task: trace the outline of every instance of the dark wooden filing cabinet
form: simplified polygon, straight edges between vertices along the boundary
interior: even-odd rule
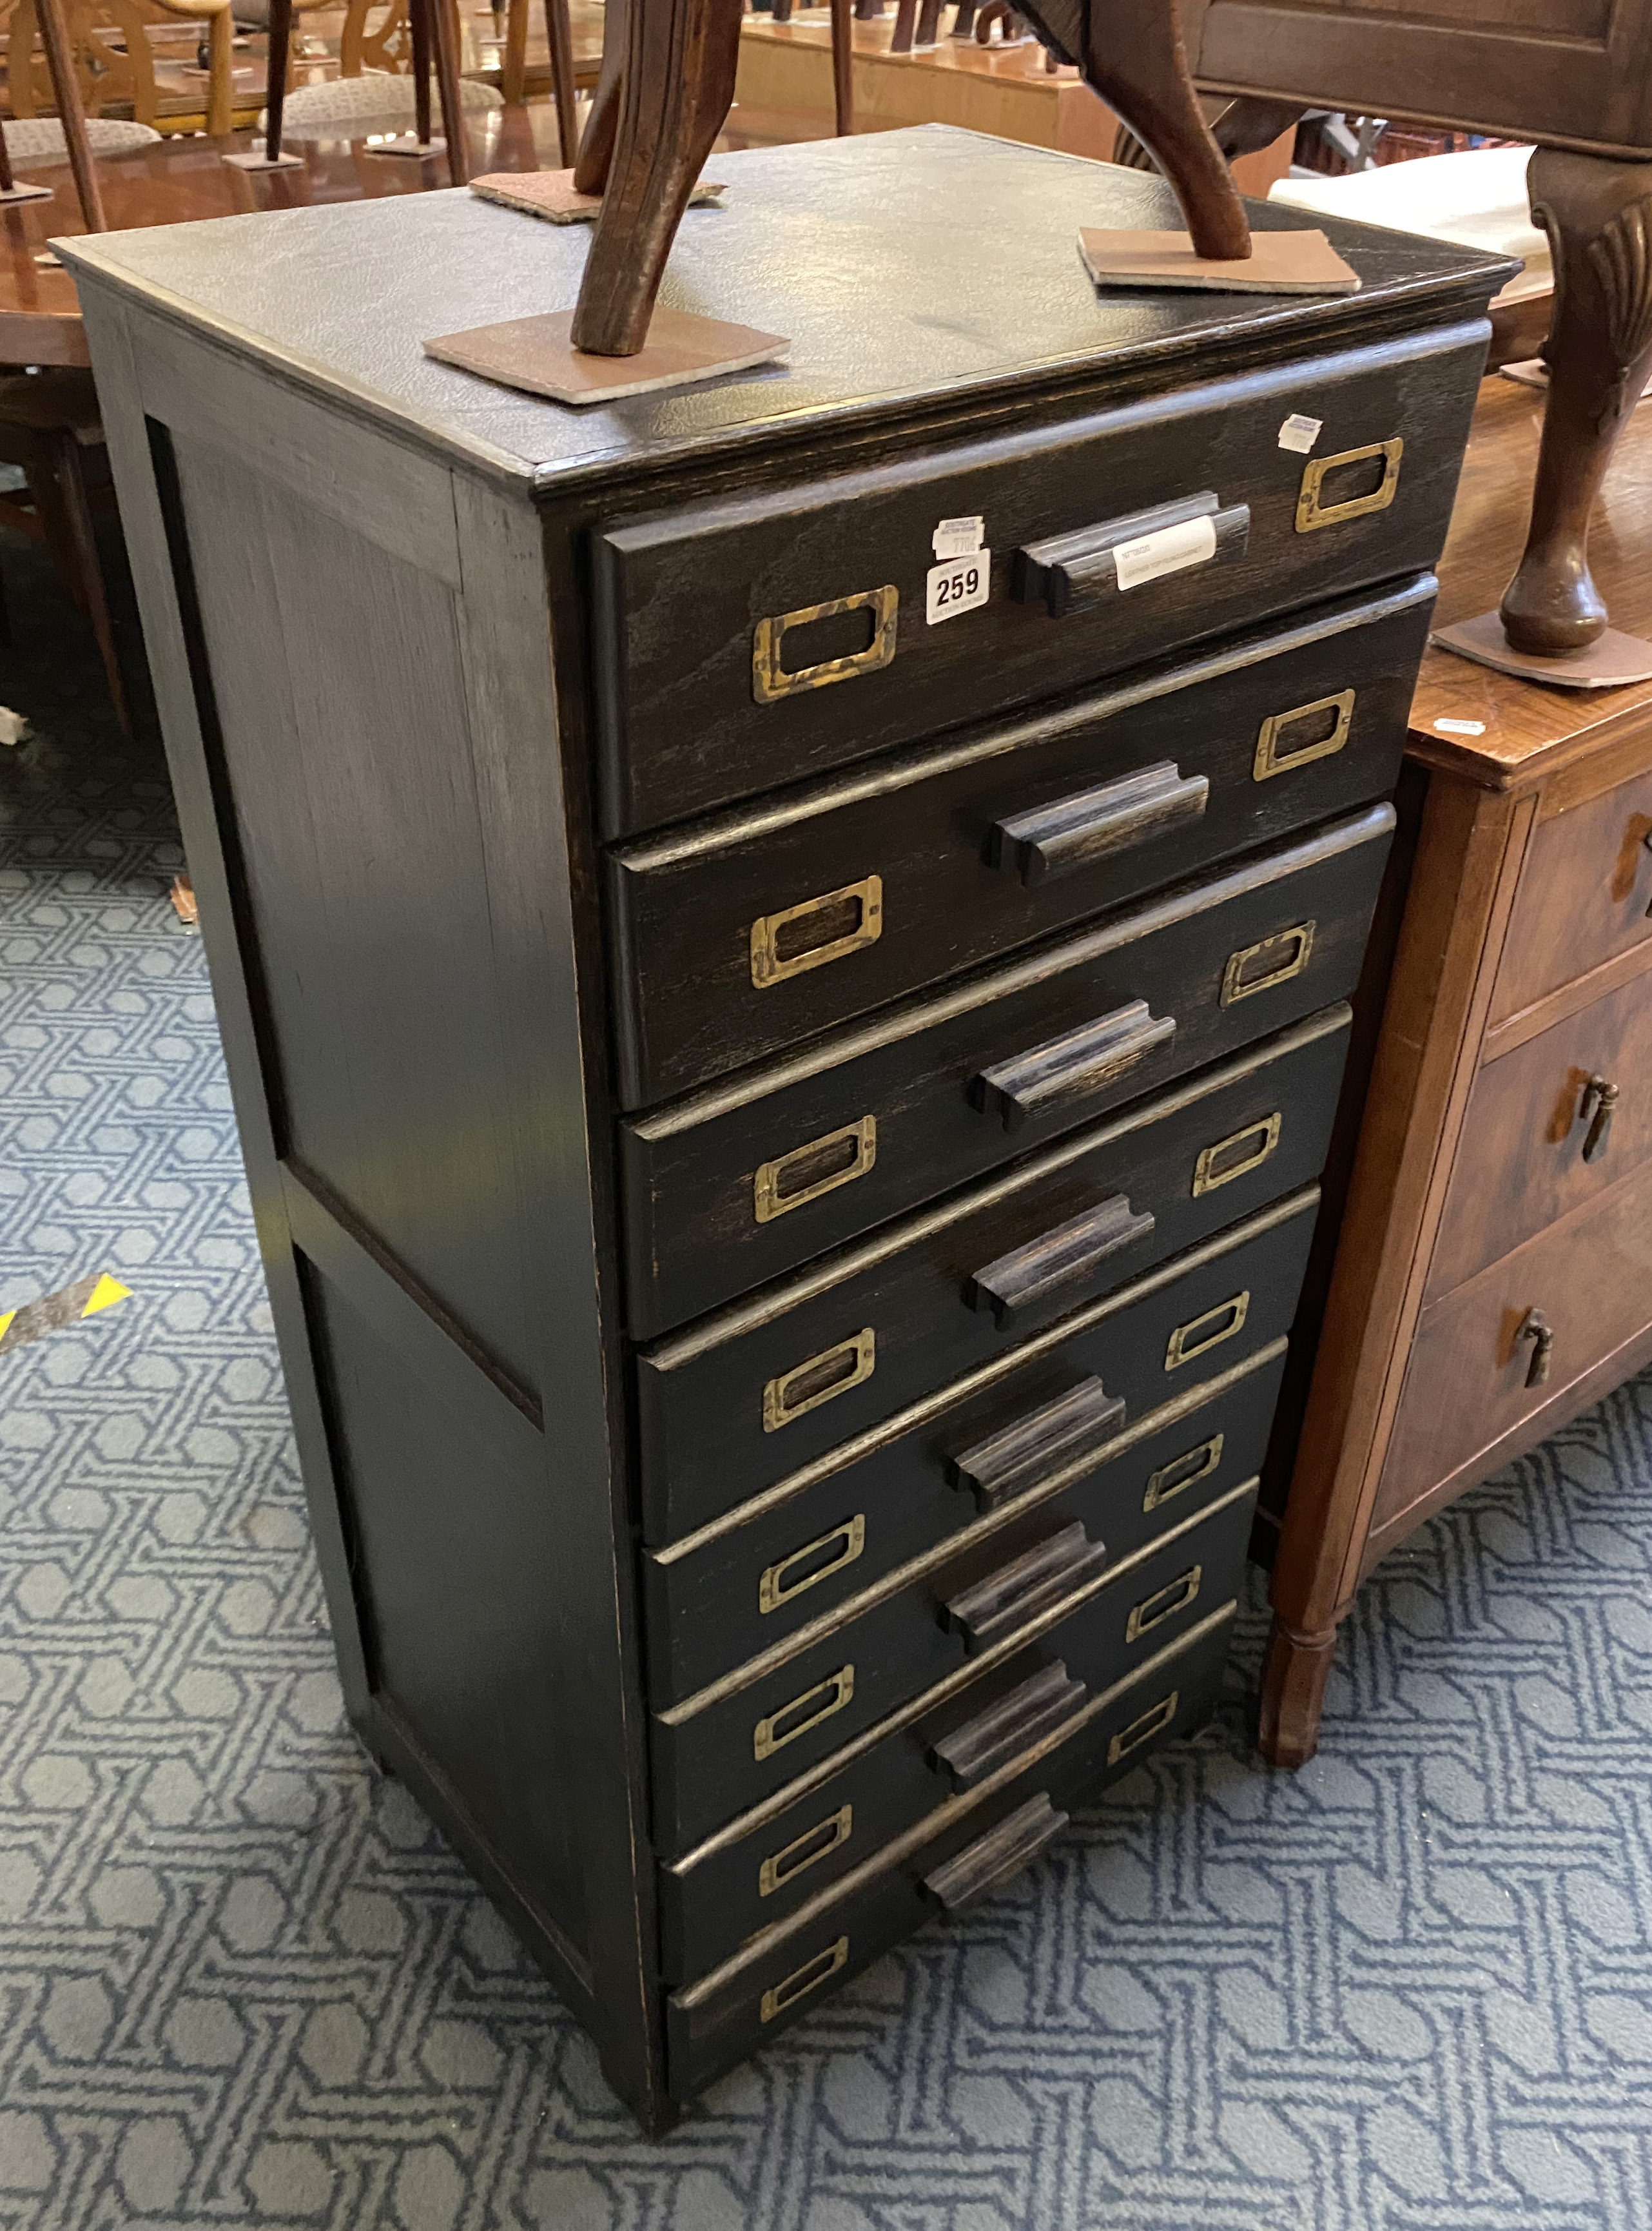
[[[687,220],[667,295],[791,335],[790,367],[580,417],[424,359],[421,337],[573,298],[584,238],[454,193],[71,243],[135,559],[350,1712],[366,1744],[428,1805],[597,2037],[610,2081],[650,2125],[913,1927],[1003,1882],[1061,1828],[1072,1801],[1207,1714],[1220,1675],[1393,816],[1389,804],[1500,263],[1390,234],[1333,228],[1365,284],[1352,300],[1094,297],[1074,246],[1078,223],[1165,221],[1155,180],[929,129],[732,158],[729,209]],[[926,618],[939,523],[983,522],[986,602]]]

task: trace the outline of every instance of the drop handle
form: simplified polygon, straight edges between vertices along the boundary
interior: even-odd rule
[[[1230,562],[1245,555],[1251,515],[1245,503],[1224,507],[1215,491],[1204,491],[1024,545],[1016,551],[1011,569],[1011,597],[1023,604],[1043,606],[1050,618],[1059,619],[1088,610],[1154,579],[1211,563]]]
[[[1104,1569],[1108,1557],[1104,1543],[1090,1542],[1081,1522],[1074,1521],[1053,1536],[1013,1558],[977,1582],[946,1599],[941,1608],[943,1626],[963,1637],[966,1655],[973,1657],[1027,1626],[1042,1613],[1061,1604]]]
[[[1613,1116],[1619,1099],[1619,1087],[1597,1073],[1589,1078],[1580,1097],[1578,1121],[1589,1122],[1582,1150],[1582,1160],[1586,1163],[1592,1163],[1606,1153]]]
[[[1208,802],[1210,783],[1204,776],[1183,777],[1176,762],[1165,760],[995,823],[988,835],[987,864],[1017,874],[1029,889],[1076,872],[1120,851],[1145,844],[1203,817]]]
[[[999,1115],[1006,1131],[1018,1130],[1029,1121],[1062,1112],[1103,1092],[1175,1036],[1175,1018],[1153,1018],[1145,1001],[1138,1000],[978,1072],[969,1085],[969,1102],[980,1112]]]
[[[966,1283],[964,1299],[977,1312],[991,1311],[1001,1331],[1023,1320],[1030,1310],[1091,1278],[1105,1261],[1125,1248],[1151,1235],[1156,1225],[1152,1212],[1134,1212],[1126,1194],[1117,1194],[978,1269]]]
[[[947,1471],[952,1484],[972,1493],[982,1512],[989,1512],[1087,1458],[1097,1463],[1126,1423],[1126,1406],[1122,1398],[1110,1396],[1100,1379],[1091,1376],[1062,1397],[1037,1407],[1008,1426],[971,1445],[952,1461]]]
[[[1538,1388],[1546,1384],[1549,1379],[1554,1334],[1543,1312],[1534,1307],[1527,1311],[1516,1335],[1517,1343],[1528,1340],[1532,1344],[1532,1351],[1524,1382],[1527,1389]]]

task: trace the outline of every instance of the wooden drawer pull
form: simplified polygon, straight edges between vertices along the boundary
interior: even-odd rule
[[[1295,527],[1298,533],[1310,532],[1378,512],[1391,505],[1397,490],[1404,446],[1403,439],[1397,437],[1387,441],[1367,444],[1312,462],[1303,470],[1296,508]],[[1322,499],[1326,477],[1367,461],[1382,460],[1382,470],[1376,485],[1364,493],[1327,502]]]
[[[866,1524],[864,1515],[859,1513],[765,1568],[759,1579],[759,1613],[764,1615],[780,1608],[822,1581],[832,1576],[858,1559],[864,1548]]]
[[[1168,1373],[1204,1355],[1242,1329],[1247,1320],[1251,1293],[1247,1289],[1173,1330],[1167,1347],[1165,1368]]]
[[[948,1467],[952,1483],[972,1491],[981,1511],[989,1512],[1089,1454],[1098,1461],[1124,1426],[1126,1408],[1122,1399],[1108,1396],[1100,1379],[1091,1377],[1062,1397],[1043,1406],[962,1453]]]
[[[1009,1882],[1068,1827],[1069,1816],[1055,1809],[1047,1793],[1041,1792],[923,1879],[925,1890],[950,1913],[958,1913]]]
[[[965,1300],[976,1312],[991,1311],[999,1330],[1010,1326],[1017,1317],[1071,1286],[1087,1280],[1105,1260],[1126,1247],[1149,1236],[1155,1228],[1152,1213],[1133,1213],[1127,1197],[1119,1193],[974,1272],[965,1287]]]
[[[750,929],[750,974],[754,987],[765,988],[874,944],[881,938],[883,921],[881,877],[874,873],[861,881],[756,920]]]
[[[1580,1097],[1578,1121],[1588,1121],[1589,1127],[1582,1149],[1582,1160],[1591,1164],[1605,1154],[1609,1141],[1610,1127],[1619,1096],[1619,1087],[1597,1074],[1590,1077]]]
[[[1221,1464],[1225,1436],[1220,1431],[1196,1447],[1152,1471],[1144,1491],[1142,1509],[1147,1514],[1194,1484],[1215,1474]]]
[[[1105,1567],[1108,1557],[1104,1543],[1090,1543],[1081,1522],[1074,1521],[1055,1536],[1012,1559],[997,1571],[948,1600],[944,1606],[945,1626],[963,1636],[967,1654],[972,1656],[1014,1632],[1084,1585]]]
[[[757,1723],[753,1733],[754,1758],[759,1762],[811,1730],[849,1704],[854,1695],[855,1667],[849,1663]]]
[[[1230,954],[1223,968],[1219,1003],[1223,1006],[1275,987],[1300,974],[1307,964],[1313,945],[1317,922],[1311,920],[1291,927]]]
[[[1085,1683],[1068,1678],[1064,1664],[1060,1660],[1039,1670],[932,1745],[931,1758],[948,1773],[955,1788],[967,1790],[1038,1743],[1071,1717],[1087,1696]]]
[[[1243,556],[1248,544],[1249,509],[1243,504],[1223,508],[1216,493],[1209,490],[1027,545],[1016,552],[1011,571],[1011,597],[1026,605],[1042,605],[1051,618],[1058,619],[1091,608],[1114,594],[1204,564],[1231,562]]]
[[[869,1116],[759,1166],[753,1178],[753,1211],[757,1222],[765,1223],[863,1175],[874,1165],[876,1151],[876,1118]]]
[[[1175,762],[1162,762],[995,824],[988,836],[988,864],[1017,873],[1029,889],[1056,880],[1203,817],[1210,788],[1206,777],[1182,777]]]
[[[853,1829],[853,1807],[848,1802],[778,1851],[765,1858],[759,1866],[759,1896],[766,1898],[784,1886],[813,1865],[847,1842]]]
[[[1356,691],[1348,689],[1267,718],[1260,729],[1253,762],[1253,779],[1260,781],[1292,772],[1312,762],[1342,751],[1349,736]]]
[[[1109,1739],[1107,1763],[1110,1768],[1151,1740],[1173,1721],[1179,1705],[1179,1691],[1172,1691],[1169,1695]]]
[[[1197,1198],[1255,1171],[1268,1161],[1277,1147],[1282,1125],[1282,1111],[1276,1111],[1203,1148],[1197,1158],[1192,1185],[1192,1194]]]
[[[875,1370],[875,1329],[868,1327],[765,1382],[763,1394],[763,1424],[765,1433],[777,1432],[805,1413],[868,1379]]]
[[[767,703],[876,670],[889,664],[896,652],[899,592],[894,585],[876,588],[758,620],[754,631],[752,649],[752,690],[758,703]],[[861,650],[789,671],[782,665],[782,650],[790,630],[859,611],[871,615],[871,640]]]
[[[1175,1613],[1190,1607],[1197,1600],[1202,1582],[1202,1564],[1195,1565],[1171,1582],[1137,1604],[1130,1612],[1126,1623],[1125,1641],[1129,1645]]]
[[[1533,1308],[1527,1311],[1516,1335],[1517,1342],[1531,1341],[1532,1351],[1524,1384],[1528,1390],[1540,1387],[1548,1382],[1554,1334],[1542,1310]]]
[[[1139,1000],[980,1072],[971,1083],[969,1098],[978,1111],[999,1114],[1006,1131],[1016,1131],[1029,1121],[1061,1112],[1104,1090],[1175,1037],[1175,1018],[1152,1017],[1145,1001]]]
[[[763,1993],[759,2002],[760,2020],[766,2024],[817,1988],[848,1963],[849,1939],[844,1935]]]

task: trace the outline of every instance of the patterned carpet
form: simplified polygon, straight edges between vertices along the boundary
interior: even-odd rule
[[[351,2231],[1652,2231],[1652,1376],[1633,1386],[1428,1529],[1384,1568],[1344,1637],[1322,1755],[1298,1776],[1268,1775],[1246,1748],[1246,1697],[1263,1632],[1256,1591],[1221,1723],[1122,1784],[1036,1871],[963,1925],[932,1928],[710,2096],[668,2143],[644,2144],[603,2088],[591,2052],[405,1794],[375,1778],[342,1723],[199,945],[164,896],[179,854],[159,759],[113,731],[88,640],[20,544],[0,543],[19,643],[0,656],[0,699],[34,715],[36,738],[0,755],[0,1314],[106,1271],[131,1297],[0,1356],[0,2225],[45,2231],[117,2226],[325,2225]]]

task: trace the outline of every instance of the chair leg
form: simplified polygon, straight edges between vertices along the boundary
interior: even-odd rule
[[[830,0],[831,33],[836,135],[850,136],[854,131],[853,47],[853,23],[852,0]]]
[[[501,71],[501,91],[504,100],[510,107],[523,103],[526,89],[526,60],[528,24],[528,0],[508,0],[506,19],[506,35]]]
[[[913,45],[917,14],[917,0],[898,0],[895,19],[889,51],[898,54],[910,53]]]
[[[226,7],[210,18],[207,35],[209,82],[206,127],[210,138],[228,138],[233,131],[233,21],[230,10]]]
[[[574,347],[593,353],[626,357],[638,352],[644,342],[660,281],[687,200],[732,105],[739,52],[742,0],[632,0],[627,12],[623,80],[614,157],[571,329]]]
[[[266,87],[266,121],[264,159],[273,165],[278,161],[282,152],[282,126],[291,39],[292,0],[270,0],[268,22]]]
[[[86,126],[85,112],[74,62],[72,43],[59,0],[35,0],[37,17],[59,116],[63,127],[71,170],[84,223],[89,233],[108,230]]]
[[[415,138],[419,147],[428,146],[431,139],[431,106],[430,91],[432,9],[436,0],[409,0],[409,23],[411,68],[415,100]],[[519,4],[526,7],[526,0],[519,0]]]
[[[557,114],[560,164],[565,169],[574,164],[578,145],[576,90],[569,0],[544,0],[548,46],[552,78],[552,95]]]
[[[458,69],[458,27],[455,0],[429,0],[433,11],[434,42],[439,94],[451,183],[456,186],[467,184],[470,176]]]
[[[605,191],[618,124],[624,70],[628,0],[608,0],[604,10],[603,48],[598,78],[584,133],[573,162],[573,186],[581,193],[600,195]]]
[[[72,433],[63,433],[52,440],[49,462],[57,502],[56,526],[68,564],[74,569],[71,589],[92,624],[105,669],[110,696],[122,731],[130,737],[132,732],[130,716],[117,655],[100,560],[83,475],[81,449]]]

